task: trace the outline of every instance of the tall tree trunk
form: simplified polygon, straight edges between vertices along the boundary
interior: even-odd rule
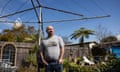
[[[81,56],[83,56],[85,52],[84,51],[84,37],[82,36],[80,40],[80,42],[82,49],[81,48],[82,51]],[[80,52],[80,49],[79,50]]]

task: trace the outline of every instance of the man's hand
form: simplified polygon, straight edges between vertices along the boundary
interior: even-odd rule
[[[49,65],[48,64],[44,59],[43,62],[45,65]]]
[[[62,64],[63,60],[64,59],[59,59],[59,64]]]

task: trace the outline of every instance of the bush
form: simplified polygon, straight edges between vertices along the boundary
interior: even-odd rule
[[[78,64],[76,64],[73,62],[69,62],[66,60],[64,60],[63,64],[64,68],[64,72],[99,72],[97,67],[93,66],[82,66]]]
[[[119,70],[120,66],[120,59],[114,59],[116,58],[112,59],[108,59],[110,60],[104,63],[106,64],[99,63],[93,66],[85,65],[87,66],[82,66],[79,64],[73,63],[75,62],[70,62],[66,59],[64,59],[63,65],[64,71],[62,72],[120,72],[120,68]],[[22,67],[17,71],[20,72],[36,72],[36,67],[32,66],[31,68],[23,67]],[[44,68],[42,68],[40,72],[44,72]]]
[[[120,68],[119,70],[120,66],[120,59],[113,59],[109,61],[108,61],[106,65],[103,69],[104,71],[101,72],[120,72]]]
[[[69,61],[68,63],[66,59],[64,64],[63,62],[64,70],[64,72],[120,72],[120,68],[119,70],[120,66],[120,59],[114,59],[116,58],[112,59],[108,59],[110,60],[108,61],[103,64],[102,62],[97,64],[93,66],[87,66],[89,65],[83,66],[79,65],[71,62],[69,64]]]

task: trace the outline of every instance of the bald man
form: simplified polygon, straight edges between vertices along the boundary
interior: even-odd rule
[[[63,68],[62,64],[63,60],[64,50],[64,43],[62,38],[56,35],[54,35],[54,30],[53,26],[48,26],[46,29],[47,34],[47,38],[42,41],[40,47],[40,53],[43,63],[47,66],[45,68],[45,72],[62,72]]]

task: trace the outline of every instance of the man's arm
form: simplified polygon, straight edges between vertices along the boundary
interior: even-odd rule
[[[40,51],[40,54],[42,62],[46,65],[48,65],[48,64],[45,59],[42,51]]]
[[[64,42],[62,38],[60,36],[59,38],[59,44],[60,50],[59,63],[61,64],[63,62],[64,50]]]
[[[59,61],[60,65],[63,61],[64,51],[64,46],[63,46],[60,51]]]
[[[45,65],[49,65],[48,64],[45,59],[44,57],[43,50],[44,52],[44,47],[43,42],[41,42],[40,47],[40,56],[42,61]]]

